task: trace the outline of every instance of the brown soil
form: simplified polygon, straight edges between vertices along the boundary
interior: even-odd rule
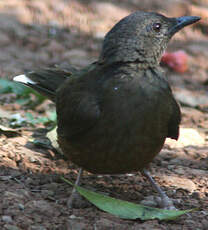
[[[95,230],[114,229],[118,230],[141,229],[203,230],[208,229],[208,90],[208,51],[207,30],[208,1],[149,0],[140,2],[139,0],[117,1],[73,0],[69,1],[61,0],[54,1],[46,0],[15,0],[0,2],[0,69],[1,77],[11,79],[14,75],[19,74],[26,70],[68,62],[79,67],[85,66],[97,58],[102,40],[104,35],[116,21],[133,11],[138,10],[158,11],[170,16],[191,15],[195,14],[204,17],[201,22],[180,32],[171,43],[169,49],[173,51],[182,49],[189,55],[189,70],[184,74],[179,74],[164,67],[175,94],[182,105],[183,118],[182,123],[181,136],[178,142],[168,140],[163,149],[151,165],[151,172],[156,180],[174,201],[178,209],[184,209],[197,208],[197,210],[172,221],[149,220],[144,222],[139,220],[133,221],[123,220],[101,211],[94,206],[71,210],[67,208],[67,200],[70,195],[72,188],[60,179],[60,175],[65,175],[69,180],[74,181],[77,174],[77,167],[66,161],[63,156],[53,151],[36,145],[31,140],[32,135],[41,140],[44,138],[45,130],[41,125],[21,127],[14,132],[0,131],[0,229],[15,230],[21,229],[36,230],[70,229],[79,230],[91,229]],[[131,175],[109,176],[96,176],[85,172],[82,181],[83,186],[121,199],[139,203],[149,196],[156,195],[148,181],[138,173]],[[27,106],[22,107],[15,103],[15,94],[5,95],[1,94],[0,99],[0,114],[1,124],[8,125],[7,118],[12,114],[20,113],[23,117],[28,110],[36,116],[43,116],[52,105],[47,101],[33,111]]]

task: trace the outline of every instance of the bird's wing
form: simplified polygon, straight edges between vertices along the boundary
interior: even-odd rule
[[[155,76],[159,77],[160,81],[159,82],[159,87],[162,87],[163,90],[161,91],[165,92],[165,96],[168,100],[168,104],[167,102],[169,109],[170,113],[169,117],[170,116],[168,124],[168,130],[167,137],[177,140],[179,136],[179,127],[181,120],[181,113],[179,105],[175,99],[171,89],[168,82],[166,80],[160,68],[158,68],[157,70],[156,68]]]
[[[72,66],[68,64],[56,65],[55,67],[49,68],[44,68],[32,71],[29,71],[24,74],[16,76],[13,79],[14,81],[19,82],[27,86],[32,88],[41,94],[45,96],[51,100],[55,102],[56,94],[56,90],[68,79],[73,75],[73,79],[88,71],[92,69],[96,66],[96,62],[95,62],[90,65],[80,70],[78,70]]]
[[[85,91],[80,91],[76,92],[72,91],[71,93],[66,94],[66,91],[58,91],[56,105],[57,115],[58,129],[57,131],[59,136],[65,137],[70,139],[78,135],[82,135],[95,125],[99,119],[100,115],[100,108],[95,96]]]
[[[167,137],[169,137],[173,139],[177,140],[179,136],[179,125],[181,121],[181,115],[180,108],[178,104],[172,95],[171,99],[172,111],[170,119],[168,125],[168,133]]]
[[[72,138],[78,135],[82,135],[95,125],[95,123],[99,120],[101,112],[98,98],[99,92],[98,85],[96,85],[94,79],[98,76],[100,76],[99,70],[95,62],[87,67],[81,70],[77,74],[73,74],[57,91],[56,98],[56,105],[58,128],[57,133],[58,131],[59,136],[64,136],[68,138]]]
[[[61,69],[57,67],[55,68],[45,68],[34,71],[27,72],[24,74],[14,77],[14,81],[16,81],[25,84],[25,85],[34,89],[41,94],[49,98],[50,100],[55,101],[56,93],[56,91],[64,82],[67,79],[73,74],[77,72],[77,70],[73,68],[68,67],[67,69]]]

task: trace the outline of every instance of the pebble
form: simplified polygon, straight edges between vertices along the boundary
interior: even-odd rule
[[[76,216],[72,214],[72,215],[69,216],[70,219],[76,219],[77,217]]]
[[[165,184],[173,186],[177,188],[183,189],[188,191],[191,192],[195,191],[196,190],[196,186],[195,183],[190,180],[191,179],[182,178],[175,176],[167,176],[163,175],[161,179],[165,181]]]
[[[52,206],[53,205],[48,202],[44,200],[33,200],[29,201],[29,202],[25,204],[25,209],[32,210],[36,213],[37,212],[42,215],[45,215],[46,217],[50,217],[54,215],[54,211],[52,207]],[[41,216],[37,216],[38,219]]]
[[[6,224],[5,226],[4,224],[4,229],[9,230],[20,230],[17,226],[8,224]]]
[[[174,170],[177,174],[181,175],[185,175],[185,170],[182,168],[178,168]],[[172,160],[171,162],[173,163]]]
[[[94,33],[94,37],[97,39],[104,39],[106,32],[100,31],[98,31]]]
[[[70,219],[69,221],[68,219],[67,228],[67,229],[76,230],[86,230],[87,228],[86,224],[82,222],[79,221],[81,220]]]
[[[175,94],[176,99],[181,103],[186,105],[190,107],[197,107],[195,106],[205,105],[207,103],[208,97],[206,93],[201,91],[200,93],[200,91],[194,94],[193,91],[192,91],[185,89],[180,89],[180,91],[176,91]]]
[[[24,189],[19,189],[18,188],[17,193],[24,196],[25,197],[30,198],[30,195],[28,191]]]
[[[29,162],[32,163],[36,162],[37,161],[36,158],[35,158],[31,156],[29,158]]]
[[[2,215],[2,221],[6,223],[12,223],[13,221],[11,217],[11,216],[4,215],[3,217]]]
[[[190,173],[196,176],[204,176],[208,175],[208,174],[207,170],[195,169],[191,169],[190,171],[192,172]]]
[[[101,218],[101,219],[95,222],[94,229],[100,230],[105,229],[114,229],[125,230],[127,229],[125,225],[124,227],[123,225],[113,221],[105,218]]]
[[[156,202],[148,200],[143,200],[139,203],[142,205],[150,207],[157,207],[157,206]]]
[[[32,226],[31,225],[30,230],[45,230],[47,229],[43,226],[41,225],[35,225],[37,226]]]
[[[20,210],[24,210],[24,205],[20,203],[19,202],[18,206]]]
[[[201,136],[197,130],[190,128],[180,128],[180,135],[178,141],[177,141],[167,138],[165,144],[166,144],[172,148],[179,148],[187,146],[192,146],[194,145],[198,146],[202,146],[205,142],[204,137]]]
[[[11,179],[13,177],[11,176],[0,176],[0,180],[3,181],[7,181]]]
[[[22,199],[25,197],[23,195],[8,191],[7,190],[4,194],[4,197],[8,197],[14,199]]]

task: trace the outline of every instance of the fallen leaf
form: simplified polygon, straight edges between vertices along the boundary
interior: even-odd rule
[[[10,128],[0,125],[0,134],[2,134],[2,133],[7,136],[10,137],[19,136],[20,134],[20,132],[18,130]]]
[[[167,210],[155,208],[150,207],[132,203],[130,202],[117,199],[104,195],[85,189],[79,186],[74,185],[69,181],[61,176],[61,179],[65,181],[67,183],[73,186],[75,186],[76,190],[89,201],[93,204],[100,209],[118,217],[124,219],[133,219],[150,220],[154,219],[165,220],[169,220],[174,219],[182,215],[191,211],[193,211],[193,209],[189,210]]]

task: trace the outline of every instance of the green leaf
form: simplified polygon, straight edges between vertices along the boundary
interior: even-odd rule
[[[69,181],[62,177],[61,177],[65,182],[75,187],[78,192],[97,207],[102,210],[112,214],[120,218],[127,219],[136,219],[138,218],[142,220],[158,219],[161,220],[169,220],[174,219],[182,215],[191,211],[193,211],[193,209],[189,210],[177,211],[179,210],[167,210],[155,208],[150,207],[132,203],[131,202],[123,201],[119,199],[117,199],[104,195],[85,189],[79,186],[74,185]]]
[[[25,85],[18,84],[14,82],[10,81],[6,79],[0,79],[0,93],[14,93],[19,96],[21,95],[23,96],[27,95],[32,92],[31,91],[29,88],[24,86]]]
[[[55,110],[50,112],[49,112],[48,116],[49,120],[55,123],[56,123],[57,117],[56,111]]]
[[[16,104],[17,103],[21,105],[25,105],[29,103],[31,101],[29,97],[25,98],[21,98],[16,100]]]
[[[30,95],[33,94],[36,96],[37,100],[36,104],[38,104],[42,103],[45,99],[45,97],[41,95],[31,88],[27,87],[24,85],[20,83],[18,83],[5,79],[0,79],[0,94],[13,93],[14,93],[18,96],[16,97],[27,98],[27,100],[17,100],[17,103],[22,104],[24,104],[29,103],[30,99]]]
[[[25,115],[28,122],[34,125],[37,124],[41,123],[45,124],[50,122],[54,123],[54,121],[50,119],[52,118],[53,120],[54,117],[50,115],[50,114],[54,112],[49,113],[49,115],[49,117],[42,116],[34,117],[30,112],[26,112]]]

